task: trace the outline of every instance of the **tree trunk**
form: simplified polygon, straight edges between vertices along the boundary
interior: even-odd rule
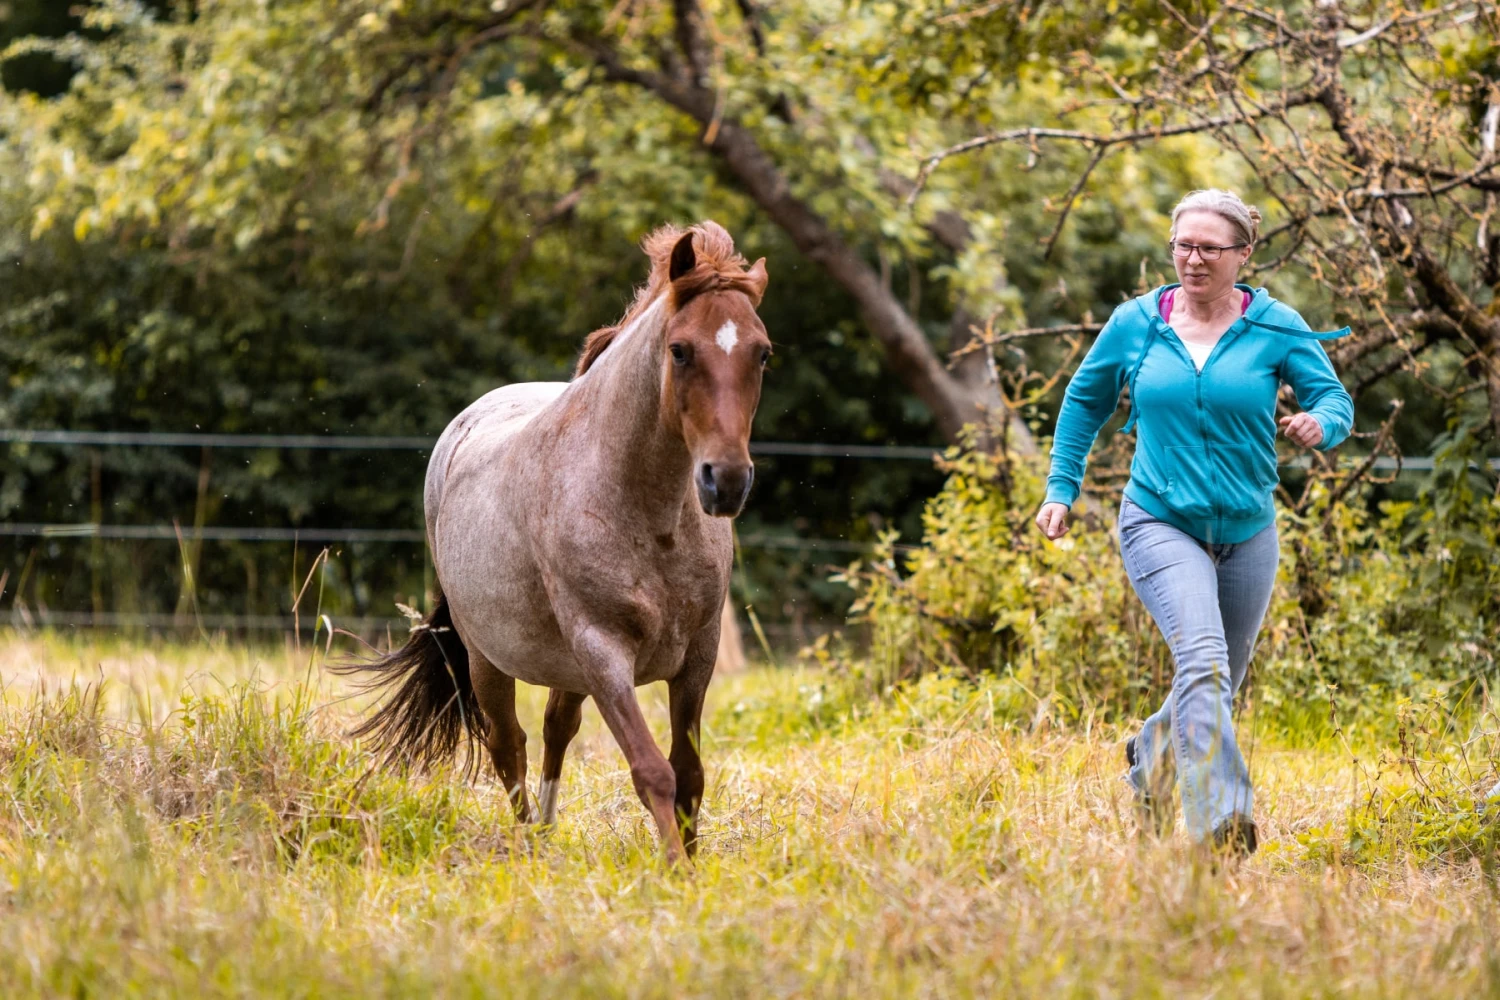
[[[876,270],[851,248],[811,206],[793,194],[788,180],[750,132],[731,119],[717,117],[715,94],[710,90],[663,74],[626,68],[608,46],[597,43],[586,46],[610,80],[641,86],[703,125],[705,144],[719,156],[742,187],[803,254],[817,264],[855,300],[862,320],[883,348],[887,364],[931,412],[941,433],[952,442],[967,423],[984,428],[994,415],[1009,414],[989,362],[962,364],[958,373],[949,371],[919,325],[881,280]],[[1029,431],[1019,420],[1012,420],[1010,442],[1013,450],[1034,454],[1036,448]]]

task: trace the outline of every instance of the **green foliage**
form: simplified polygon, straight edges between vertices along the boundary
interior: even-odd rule
[[[1495,649],[1500,648],[1500,572],[1493,557],[1500,534],[1500,497],[1470,428],[1459,424],[1439,440],[1432,473],[1424,479],[1415,501],[1380,503],[1380,518],[1369,517],[1367,499],[1356,495],[1329,507],[1327,490],[1316,484],[1306,517],[1286,516],[1282,581],[1268,618],[1272,631],[1262,643],[1270,682],[1261,688],[1269,702],[1315,698],[1320,689],[1333,685],[1342,709],[1359,712],[1372,698],[1462,691],[1475,677],[1496,677]],[[1304,614],[1295,580],[1306,586],[1308,574],[1322,592],[1323,614]],[[1313,563],[1312,574],[1298,573],[1301,559]]]
[[[36,0],[11,0],[0,114],[0,426],[83,429],[435,435],[464,404],[505,381],[565,378],[584,334],[617,318],[643,268],[634,242],[660,222],[716,217],[750,256],[767,255],[773,283],[761,313],[779,346],[755,430],[761,440],[939,443],[930,420],[825,272],[760,210],[689,119],[640,87],[608,82],[574,37],[603,37],[629,66],[648,66],[675,43],[671,6],[570,3],[491,9],[458,0],[98,1],[66,16]],[[922,155],[990,131],[1045,121],[1108,131],[1117,95],[1089,90],[1077,68],[1091,60],[1129,87],[1191,33],[1153,2],[967,5],[950,2],[745,4],[706,2],[717,58],[709,70],[726,115],[751,133],[795,193],[883,275],[940,353],[968,331],[955,317],[994,317],[996,329],[1103,318],[1128,291],[1171,273],[1162,249],[1168,211],[1183,190],[1210,184],[1255,188],[1254,179],[1203,136],[1118,148],[1097,165],[1060,231],[1061,198],[1091,154],[1075,144],[1009,145],[947,161],[911,208],[904,201]],[[8,445],[0,472],[0,517],[11,521],[420,528],[420,454],[222,453]],[[921,501],[939,487],[939,474],[920,465],[781,456],[765,461],[741,531],[871,540],[883,530],[919,535]],[[186,605],[185,561],[169,542],[92,542],[6,540],[0,558],[25,604],[62,609],[165,610]],[[193,559],[197,606],[205,612],[286,613],[308,556],[277,547],[212,542]],[[849,593],[828,583],[815,554],[746,547],[734,586],[768,618],[799,624],[842,611]],[[362,543],[337,553],[325,582],[326,611],[383,614],[427,587],[420,548]],[[1411,403],[1400,444],[1417,455],[1429,447],[1433,393],[1404,375],[1390,381]],[[1068,357],[1055,338],[1033,338],[1000,352],[1000,367],[1052,371]],[[1326,310],[1318,282],[1288,271],[1273,290],[1315,313]],[[1045,433],[1062,381],[1030,416]],[[1458,353],[1435,350],[1434,378],[1463,364]],[[1080,641],[1110,659],[1113,640],[1091,633]],[[961,248],[937,234],[963,231]]]
[[[893,535],[870,564],[856,563],[844,575],[859,595],[852,611],[872,628],[871,663],[886,683],[941,666],[965,672],[995,671],[1034,700],[1053,703],[1064,717],[1077,719],[1104,704],[1116,711],[1138,710],[1170,674],[1166,650],[1132,592],[1110,534],[1100,529],[1097,511],[1089,516],[1096,529],[1078,528],[1056,544],[1044,541],[1031,522],[1044,494],[1044,467],[1037,459],[1003,459],[971,448],[950,450],[944,464],[950,478],[924,511],[924,543],[901,560],[905,575],[898,574]]]
[[[0,381],[0,426],[82,429],[433,435],[466,403],[505,381],[565,378],[584,334],[615,319],[644,270],[634,241],[660,222],[716,217],[750,256],[768,255],[773,282],[762,315],[779,346],[755,430],[762,440],[938,443],[929,420],[816,263],[802,258],[711,157],[687,119],[637,88],[607,84],[563,39],[571,29],[602,30],[606,14],[593,4],[551,5],[540,32],[497,38],[447,66],[483,11],[450,0],[171,4],[109,0],[84,7],[80,25],[18,19],[53,36],[16,40],[4,64],[45,57],[74,74],[65,90],[0,92]],[[939,348],[948,344],[955,301],[1019,324],[1103,313],[1129,288],[1177,190],[1207,180],[1206,146],[1186,139],[1157,153],[1114,156],[1094,174],[1099,197],[1080,207],[1050,262],[1033,254],[1055,219],[1037,191],[1064,188],[1082,153],[1063,150],[1022,171],[1012,156],[970,158],[939,175],[914,213],[891,182],[911,175],[914,153],[1069,102],[1059,64],[1112,17],[1084,3],[1050,8],[1029,21],[1003,9],[976,19],[946,3],[855,5],[806,2],[764,10],[762,50],[750,41],[738,4],[708,4],[718,26],[726,109],[752,130],[792,184],[848,242],[885,268]],[[0,518],[17,521],[419,528],[422,456],[397,454],[215,453],[10,445],[0,477]],[[779,457],[765,461],[742,531],[870,540],[882,528],[918,534],[920,503],[941,481],[923,465]],[[2,557],[26,604],[62,609],[166,610],[183,604],[182,559],[170,543],[50,541],[6,541]],[[284,547],[208,543],[195,570],[198,607],[207,612],[286,613],[301,566]],[[386,613],[426,587],[417,547],[358,544],[335,554],[325,604],[334,614]],[[808,553],[747,548],[735,586],[771,620],[815,619],[848,602]],[[669,8],[656,4],[615,25],[625,55],[646,57],[673,32]],[[936,242],[928,226],[944,210],[961,214],[972,237],[962,254]],[[1122,26],[1109,33],[1112,53],[1156,46]],[[1060,277],[1093,275],[1069,291]]]
[[[1298,837],[1308,854],[1321,860],[1367,866],[1389,866],[1411,860],[1421,863],[1448,862],[1466,866],[1477,861],[1493,888],[1500,891],[1500,786],[1494,779],[1500,771],[1500,717],[1473,699],[1477,685],[1471,685],[1457,704],[1443,701],[1401,702],[1394,712],[1394,739],[1367,763],[1355,760],[1353,771],[1363,796],[1350,806],[1344,829],[1316,829]]]
[[[1097,711],[1120,718],[1140,714],[1165,696],[1173,665],[1158,631],[1132,592],[1106,517],[1091,509],[1064,539],[1047,543],[1031,523],[1044,491],[1042,460],[1000,459],[972,450],[954,450],[944,462],[950,478],[925,508],[923,545],[898,558],[892,535],[872,563],[855,563],[843,576],[859,594],[853,611],[871,627],[870,678],[878,687],[932,670],[998,673],[1042,707],[1073,719]],[[1367,498],[1356,488],[1333,504],[1327,487],[1316,482],[1304,513],[1279,512],[1283,559],[1251,674],[1255,698],[1275,710],[1327,703],[1331,690],[1339,712],[1367,714],[1401,695],[1457,694],[1476,677],[1496,678],[1500,632],[1500,571],[1493,556],[1500,538],[1500,498],[1476,458],[1474,438],[1460,426],[1442,441],[1433,472],[1413,502],[1383,503],[1383,517],[1371,524]],[[1309,615],[1304,587],[1317,586],[1321,611]]]

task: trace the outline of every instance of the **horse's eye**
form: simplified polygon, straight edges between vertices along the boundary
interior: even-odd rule
[[[760,357],[760,363],[763,367],[767,365],[771,354],[770,350],[762,350]]]
[[[672,344],[668,347],[675,365],[682,366],[687,365],[688,359],[688,355],[683,345],[679,344]]]

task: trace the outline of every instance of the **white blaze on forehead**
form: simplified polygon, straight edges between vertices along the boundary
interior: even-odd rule
[[[732,320],[728,320],[720,327],[715,336],[715,341],[726,354],[730,353],[738,342],[738,333],[736,324]]]

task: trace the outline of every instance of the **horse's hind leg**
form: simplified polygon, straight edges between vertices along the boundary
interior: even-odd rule
[[[544,748],[539,796],[540,823],[551,825],[556,821],[558,795],[563,762],[567,748],[579,729],[581,721],[581,709],[586,696],[554,689],[550,693],[545,712],[543,734]]]
[[[523,822],[531,822],[532,814],[526,790],[526,735],[520,724],[515,708],[515,680],[500,671],[470,649],[471,664],[483,666],[474,671],[476,693],[489,723],[485,739],[497,772],[511,800],[518,818]]]
[[[672,742],[669,760],[676,780],[674,805],[685,849],[690,856],[697,852],[696,822],[704,787],[704,771],[699,750],[701,713],[707,688],[713,672],[717,650],[717,630],[711,641],[705,638],[690,648],[682,671],[668,682]]]

